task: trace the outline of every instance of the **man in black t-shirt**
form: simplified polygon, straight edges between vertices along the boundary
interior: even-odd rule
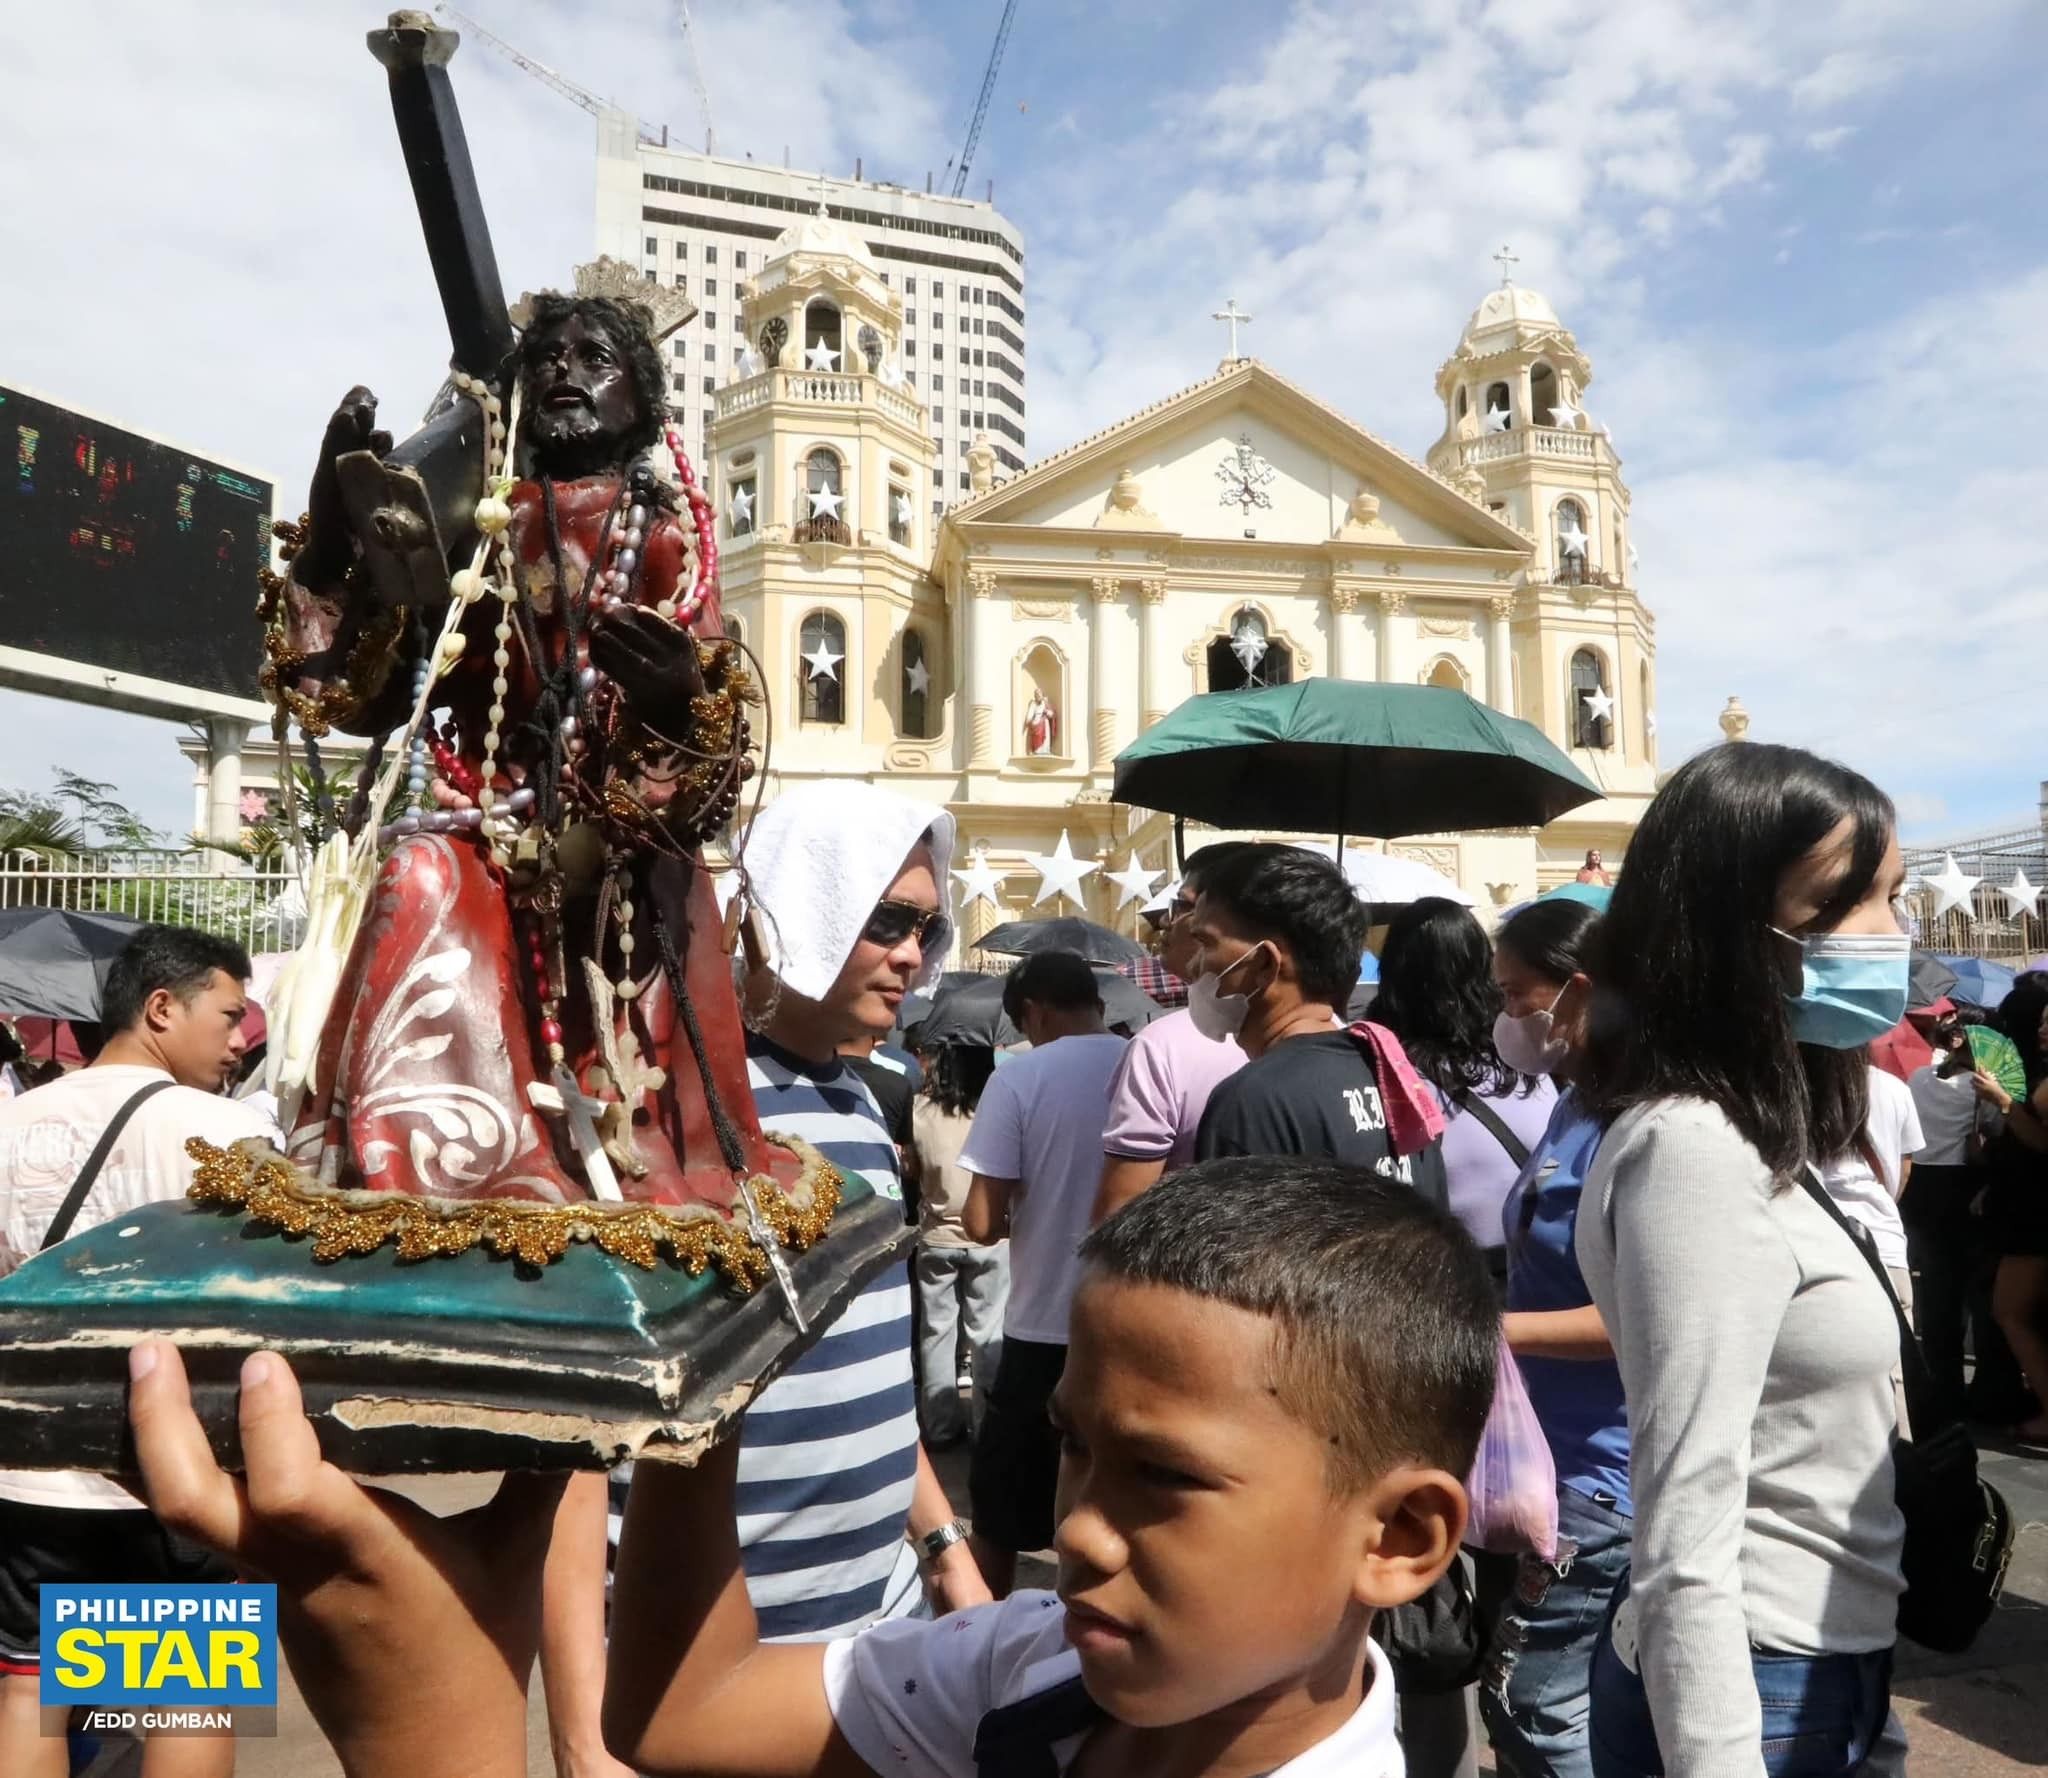
[[[1190,1010],[1198,1029],[1215,1039],[1234,1034],[1251,1061],[1214,1090],[1196,1134],[1196,1159],[1243,1155],[1324,1156],[1408,1182],[1441,1207],[1447,1199],[1439,1142],[1409,1157],[1394,1153],[1371,1052],[1338,1021],[1357,983],[1367,924],[1367,912],[1332,861],[1293,846],[1248,845],[1206,875],[1189,922],[1201,974],[1191,987]]]

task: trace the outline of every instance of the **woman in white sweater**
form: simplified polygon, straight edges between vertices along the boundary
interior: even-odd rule
[[[1608,1127],[1589,1175],[1575,1235],[1579,1263],[1614,1344],[1627,1395],[1635,1517],[1632,1574],[1593,1658],[1590,1734],[1595,1778],[1801,1778],[1882,1770],[1902,1750],[1885,1737],[1902,1534],[1892,1473],[1894,1317],[1862,1253],[1800,1186],[1803,1173],[1852,1149],[1866,1119],[1866,1043],[1902,1017],[1909,951],[1894,906],[1905,880],[1889,800],[1860,775],[1796,749],[1748,744],[1715,748],[1678,770],[1644,815],[1596,944],[1593,1028],[1577,1091]]]

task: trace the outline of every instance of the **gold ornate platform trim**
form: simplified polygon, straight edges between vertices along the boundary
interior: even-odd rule
[[[572,1241],[590,1241],[607,1253],[650,1270],[665,1249],[695,1277],[710,1265],[745,1295],[770,1279],[768,1258],[744,1227],[708,1206],[615,1205],[591,1201],[568,1204],[502,1199],[459,1201],[321,1185],[265,1142],[250,1139],[224,1149],[194,1137],[185,1146],[198,1168],[188,1196],[201,1205],[242,1210],[249,1219],[292,1235],[313,1237],[313,1258],[325,1262],[370,1253],[392,1242],[403,1260],[456,1256],[482,1243],[494,1253],[543,1267],[562,1256]],[[799,1139],[771,1134],[768,1140],[796,1155],[803,1167],[800,1179],[788,1192],[767,1176],[754,1175],[751,1184],[767,1224],[784,1246],[803,1251],[822,1235],[840,1203],[842,1175],[818,1150]]]

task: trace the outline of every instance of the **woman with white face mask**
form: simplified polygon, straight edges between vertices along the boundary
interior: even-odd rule
[[[1551,1078],[1559,1091],[1550,1118],[1501,1210],[1509,1273],[1503,1329],[1552,1452],[1558,1478],[1559,1540],[1555,1560],[1523,1555],[1514,1591],[1496,1627],[1480,1689],[1482,1713],[1503,1766],[1521,1778],[1589,1778],[1592,1768],[1587,1740],[1590,1659],[1609,1601],[1627,1571],[1632,1537],[1627,1416],[1620,1372],[1575,1255],[1574,1236],[1581,1192],[1602,1132],[1571,1091],[1591,1000],[1586,960],[1598,915],[1584,903],[1556,897],[1531,904],[1505,922],[1494,937],[1492,970],[1504,1004],[1494,1024],[1493,1045],[1508,1067]]]
[[[1676,771],[1647,809],[1593,946],[1593,1003],[1573,1091],[1605,1125],[1575,1226],[1576,1255],[1615,1348],[1629,1403],[1634,1533],[1630,1572],[1593,1656],[1589,1737],[1595,1778],[1834,1778],[1899,1770],[1903,1746],[1885,1735],[1905,1529],[1895,1499],[1893,1370],[1901,1340],[1890,1296],[1811,1174],[1854,1147],[1867,1122],[1867,1046],[1903,1016],[1909,956],[1894,904],[1905,882],[1891,802],[1861,775],[1797,749],[1748,743],[1710,748]]]

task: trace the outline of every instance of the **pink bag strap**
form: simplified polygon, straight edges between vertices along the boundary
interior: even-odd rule
[[[1398,1157],[1418,1153],[1443,1134],[1447,1121],[1438,1095],[1423,1082],[1410,1063],[1399,1039],[1389,1027],[1362,1019],[1348,1027],[1350,1035],[1366,1049],[1374,1069],[1391,1146]]]

